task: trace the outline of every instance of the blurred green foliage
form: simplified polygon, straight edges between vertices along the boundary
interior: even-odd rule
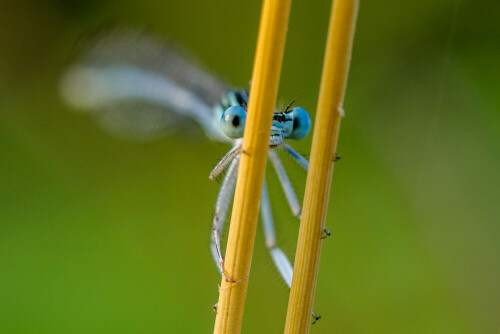
[[[260,11],[259,1],[107,1],[23,0],[0,2],[0,28],[0,333],[196,333],[212,331],[219,276],[208,251],[211,216],[219,184],[208,181],[208,173],[228,147],[201,139],[185,140],[171,137],[147,144],[124,142],[109,136],[87,117],[70,111],[58,99],[57,84],[77,38],[104,23],[115,22],[148,28],[181,43],[217,74],[237,86],[249,85]],[[500,47],[499,5],[490,1],[467,2],[459,0],[405,2],[385,0],[361,2],[339,146],[341,161],[337,164],[327,224],[334,236],[324,242],[315,305],[323,319],[311,329],[311,333],[496,333],[499,329],[500,294],[498,201],[499,197],[500,78],[498,70]],[[300,95],[298,104],[314,113],[318,90],[330,1],[297,1],[293,3],[279,98],[286,103]],[[258,232],[243,327],[243,333],[277,333],[283,330],[288,294],[265,249],[263,237]],[[299,225],[289,212],[276,179],[269,172],[280,243],[292,257]],[[305,174],[288,162],[299,192],[303,191]],[[311,137],[293,144],[300,152],[309,152]]]

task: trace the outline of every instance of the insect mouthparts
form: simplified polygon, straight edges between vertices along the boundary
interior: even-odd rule
[[[273,116],[273,120],[280,122],[292,121],[291,120],[291,119],[287,117],[285,113],[284,112],[282,113],[275,113]]]

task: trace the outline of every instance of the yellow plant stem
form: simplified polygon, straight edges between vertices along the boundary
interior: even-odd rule
[[[268,151],[271,126],[277,95],[286,36],[291,0],[264,0],[263,4],[248,107],[248,113],[243,141],[243,148],[236,186],[224,266],[226,275],[231,281],[222,280],[220,288],[217,314],[213,333],[240,333],[252,256],[261,195]]]
[[[294,266],[294,271],[285,326],[285,333],[308,333],[311,322],[311,315],[318,272],[321,244],[331,185],[338,136],[340,125],[340,120],[343,115],[343,102],[351,54],[352,45],[359,0],[335,0],[332,6],[323,69],[320,91],[313,137],[301,222]]]

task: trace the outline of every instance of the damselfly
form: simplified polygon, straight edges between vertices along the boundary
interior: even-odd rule
[[[150,139],[164,134],[191,120],[198,123],[208,137],[214,140],[230,143],[232,147],[211,172],[209,178],[214,179],[226,169],[216,202],[212,223],[211,250],[220,273],[226,280],[231,281],[224,269],[223,252],[221,246],[221,235],[233,195],[237,176],[249,96],[246,89],[232,89],[182,55],[171,46],[141,32],[120,29],[108,32],[90,40],[80,56],[66,71],[61,81],[60,90],[65,101],[75,108],[88,111],[103,125],[112,132],[120,135]],[[285,139],[302,139],[310,132],[311,120],[306,110],[289,104],[284,110],[274,111],[269,146],[268,158],[275,169],[293,215],[300,218],[301,207],[291,182],[280,159],[275,151],[277,147],[282,148],[303,168],[307,171],[308,161],[285,142]],[[277,245],[274,225],[266,183],[264,180],[260,209],[266,243],[274,263],[286,284],[290,287],[293,273],[292,265],[285,254]],[[325,236],[331,234],[325,229]]]

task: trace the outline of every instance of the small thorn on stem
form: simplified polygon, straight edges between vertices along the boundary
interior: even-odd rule
[[[323,239],[324,239],[330,236],[331,236],[331,232],[325,227],[323,229],[324,235],[320,238]]]
[[[321,318],[321,316],[316,314],[317,313],[312,312],[312,316],[314,319],[314,321],[312,323],[313,325],[317,323]]]

